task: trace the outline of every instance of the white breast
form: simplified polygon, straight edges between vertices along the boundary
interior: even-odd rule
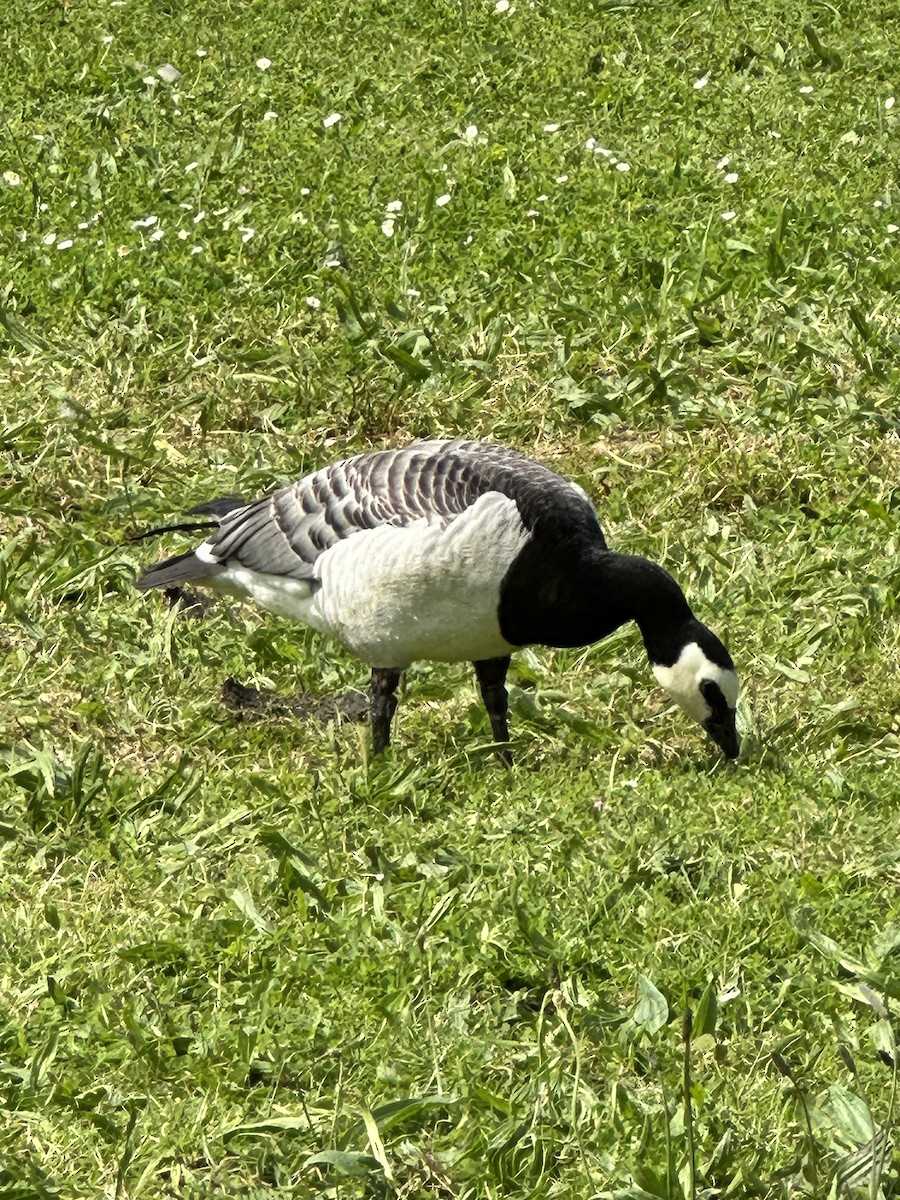
[[[348,649],[373,666],[401,668],[416,660],[469,661],[506,655],[514,648],[501,636],[498,615],[501,584],[508,568],[530,536],[521,521],[515,501],[499,493],[486,493],[447,526],[423,521],[404,527],[385,526],[348,536],[323,553],[315,563],[315,579],[310,583],[257,572],[233,563],[209,582],[217,591],[246,596],[272,612],[301,621],[340,640]]]

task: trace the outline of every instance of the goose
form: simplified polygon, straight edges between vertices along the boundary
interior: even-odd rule
[[[401,449],[369,451],[322,468],[253,502],[228,497],[192,509],[205,520],[149,531],[208,529],[208,537],[197,548],[152,565],[135,583],[140,591],[196,586],[243,599],[332,636],[371,667],[370,718],[374,754],[387,749],[402,671],[416,660],[471,661],[500,754],[510,764],[506,679],[512,653],[525,646],[582,647],[599,641],[630,620],[637,622],[655,678],[667,693],[707,733],[729,759],[737,757],[740,747],[735,718],[739,684],[733,661],[721,641],[695,617],[679,585],[663,567],[648,559],[610,551],[591,501],[582,487],[512,449],[477,441],[436,439],[415,443]]]

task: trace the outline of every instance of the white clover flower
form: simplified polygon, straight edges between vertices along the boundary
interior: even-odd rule
[[[814,89],[812,85],[804,85],[799,88],[799,93],[805,95],[813,93]]]
[[[510,9],[510,0],[496,0],[494,11],[497,13],[504,13]]]
[[[473,140],[477,138],[479,133],[478,126],[471,124],[465,128],[463,136],[468,140]]]
[[[44,236],[42,240],[44,245],[50,246],[54,244],[57,236],[55,232],[49,232]]]
[[[21,185],[21,177],[15,172],[11,170],[8,170],[3,173],[3,179],[6,184],[11,187],[16,187]]]
[[[207,57],[208,53],[206,49],[199,48],[195,51],[196,57],[201,58],[201,59]]]
[[[709,82],[709,75],[704,75],[694,81],[693,86],[694,90],[700,90],[706,87]]]
[[[246,243],[252,239],[255,235],[256,230],[252,227],[239,227],[242,234],[242,243]]]
[[[541,194],[536,197],[536,203],[540,203],[548,201],[548,196],[545,194]]]
[[[101,39],[102,43],[106,45],[110,45],[114,40],[114,36],[110,34],[106,34]]]
[[[589,151],[593,151],[596,146],[596,141],[593,137],[589,137],[585,143],[585,148]]]
[[[883,207],[883,201],[880,199],[876,199],[873,203],[874,207],[879,209]]]
[[[886,226],[886,232],[890,234],[897,233],[900,228],[897,224],[891,223]]]
[[[403,203],[400,199],[390,201],[386,204],[385,209],[386,213],[393,213],[400,212],[403,207]]]
[[[568,174],[561,174],[554,179],[557,184],[563,184],[567,182],[569,178]]]
[[[560,127],[558,123],[551,122],[543,125],[543,131],[547,133],[554,133],[558,131]]]
[[[262,120],[266,122],[274,120],[278,118],[278,113],[272,110],[267,110],[263,115]]]
[[[406,288],[406,296],[413,298],[418,298],[421,296],[421,292],[417,289],[413,288]]]
[[[82,222],[78,222],[77,228],[80,230],[87,230],[89,227],[89,222],[85,221],[80,221]]]
[[[732,220],[736,217],[736,212],[733,210],[728,210],[721,213],[721,219],[726,222],[730,222]]]
[[[41,202],[39,205],[39,212],[44,213],[48,211],[49,206],[47,202]]]
[[[56,243],[56,250],[66,250],[72,247],[74,243],[72,239],[65,239]]]
[[[194,255],[198,254],[202,252],[202,247],[199,245],[194,245],[191,249],[190,254]]]
[[[150,241],[155,242],[161,241],[165,235],[165,230],[161,229],[155,229],[150,235]]]
[[[884,106],[885,110],[889,111],[893,108],[895,104],[895,100],[894,96],[888,96],[884,101]]]
[[[237,190],[239,195],[245,195],[249,193],[250,189],[245,184],[239,185]]]
[[[381,230],[384,236],[389,238],[394,236],[395,231],[393,218],[386,218],[381,225]]]
[[[307,187],[301,187],[300,192],[301,196],[309,196],[311,193],[311,189]]]
[[[525,216],[529,218],[533,218],[540,215],[538,211],[534,209],[530,209],[526,211]]]
[[[321,300],[317,296],[311,295],[306,296],[306,303],[310,309],[319,309],[321,306]]]
[[[157,224],[159,218],[155,215],[150,215],[145,218],[132,221],[131,225],[132,229],[149,228]]]
[[[616,170],[623,172],[627,172],[631,170],[630,164],[624,161],[620,161],[616,163]]]
[[[719,160],[716,165],[716,170],[723,171],[730,163],[730,157],[726,155]]]
[[[737,182],[739,178],[739,172],[728,172],[724,177],[724,181],[729,184],[733,184]]]
[[[443,207],[450,203],[452,197],[449,193],[445,193],[435,199],[434,203],[436,207]]]
[[[166,63],[157,68],[157,74],[165,83],[175,83],[182,78],[182,73],[170,63]]]
[[[325,128],[329,128],[340,122],[343,115],[337,112],[332,112],[323,119],[323,125]]]
[[[178,239],[183,241],[188,239],[189,235],[187,230],[182,229],[177,232]]]
[[[203,210],[199,210],[193,218],[193,223],[196,224],[205,219],[207,213]]]
[[[147,75],[142,78],[142,82],[148,87],[152,88],[157,86],[158,80],[155,76]]]
[[[258,69],[263,72],[267,71],[272,66],[272,60],[264,56],[262,56],[256,60],[255,64]]]

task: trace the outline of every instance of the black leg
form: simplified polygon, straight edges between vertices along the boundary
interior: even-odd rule
[[[473,663],[485,706],[490,719],[494,740],[501,745],[500,755],[508,765],[512,765],[512,755],[508,746],[509,736],[507,719],[508,713],[508,699],[505,681],[510,662],[510,657],[504,657],[477,661]]]
[[[396,691],[400,681],[402,672],[398,669],[373,667],[371,672],[370,701],[371,722],[374,754],[378,755],[386,749],[390,742],[390,726],[397,704]]]

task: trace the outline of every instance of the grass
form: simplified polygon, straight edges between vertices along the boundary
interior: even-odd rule
[[[898,421],[900,322],[894,5],[663,5],[470,0],[355,4],[7,2],[2,40],[7,66],[0,168],[2,471],[0,475],[0,754],[0,1104],[0,1198],[137,1197],[886,1197],[898,1194],[896,1005],[900,999]],[[365,683],[365,668],[302,629],[226,604],[196,621],[135,593],[131,581],[157,550],[127,536],[212,495],[254,493],[358,448],[458,432],[514,444],[577,478],[595,496],[613,545],[662,560],[731,648],[745,681],[743,758],[732,769],[662,700],[632,629],[586,651],[524,651],[512,672],[516,769],[500,770],[466,669],[420,666],[409,672],[391,753],[371,762],[365,726],[232,713],[219,698],[228,675],[265,690],[323,698]]]

